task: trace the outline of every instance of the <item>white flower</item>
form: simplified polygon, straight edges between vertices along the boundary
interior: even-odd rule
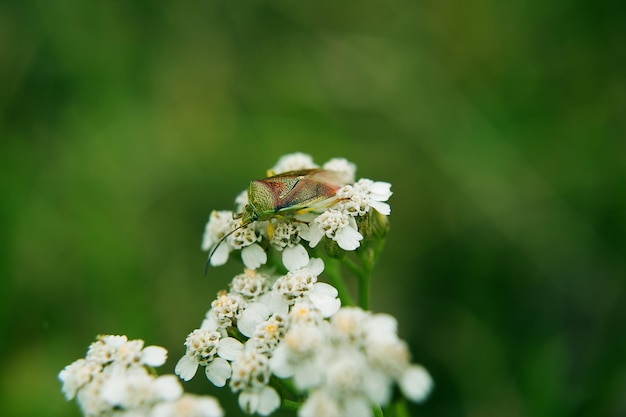
[[[251,269],[246,269],[243,274],[240,274],[234,277],[230,285],[232,291],[241,295],[248,299],[255,299],[265,293],[269,288],[269,277],[266,275]]]
[[[230,377],[231,367],[229,361],[236,360],[243,349],[243,344],[237,340],[231,337],[223,337],[219,332],[202,329],[197,329],[188,335],[185,344],[187,348],[185,355],[179,360],[175,368],[175,372],[181,378],[186,381],[190,380],[196,373],[199,365],[206,366],[205,373],[208,379],[217,386],[223,386],[226,380]]]
[[[250,339],[247,341],[246,345],[269,357],[273,354],[273,352],[279,343],[284,337],[286,332],[287,326],[286,318],[283,315],[275,314],[267,320],[258,324]]]
[[[310,169],[319,167],[313,161],[313,159],[310,155],[299,152],[287,154],[279,158],[278,162],[274,166],[270,171],[273,175],[280,174],[286,172],[298,170]]]
[[[336,288],[326,283],[317,282],[307,294],[309,300],[315,308],[319,310],[322,316],[326,318],[330,317],[340,309],[341,302],[338,298],[338,292]]]
[[[361,179],[353,185],[346,185],[337,192],[337,196],[343,199],[340,205],[343,210],[354,216],[363,216],[372,208],[384,215],[389,215],[391,211],[390,205],[386,202],[392,194],[390,190],[391,184],[384,182],[377,182],[367,179]]]
[[[211,309],[207,314],[207,319],[210,315],[214,315],[218,326],[226,327],[230,327],[244,309],[247,303],[243,296],[241,294],[233,293],[227,293],[224,291],[220,291],[216,299],[211,304]]]
[[[433,382],[431,377],[427,371],[421,366],[417,365],[413,365],[405,370],[400,377],[399,382],[400,389],[407,398],[415,402],[421,402],[428,396],[433,386]]]
[[[269,386],[265,386],[257,390],[243,392],[239,395],[238,402],[242,410],[250,414],[257,413],[264,416],[269,415],[279,407],[281,399],[275,389]]]
[[[252,223],[242,227],[240,220],[234,219],[232,211],[218,211],[214,210],[211,214],[209,220],[206,225],[201,246],[203,250],[211,252],[209,261],[212,266],[217,266],[225,264],[229,257],[230,252],[234,250],[241,250],[242,259],[247,268],[256,269],[267,261],[267,256],[265,252],[257,243],[262,238],[256,229],[256,223]]]
[[[216,399],[208,396],[202,396],[186,394],[174,402],[162,402],[155,406],[150,413],[148,417],[222,417],[224,413]]]
[[[141,362],[146,365],[154,367],[158,367],[164,364],[167,358],[167,351],[165,348],[158,346],[149,346],[145,347],[141,353]]]
[[[257,302],[246,305],[246,309],[242,313],[240,318],[237,323],[237,326],[240,332],[245,336],[250,337],[256,329],[257,325],[266,320],[270,315],[270,311],[267,305],[261,302]]]
[[[175,376],[171,375],[162,376],[157,378],[151,375],[142,367],[138,367],[130,371],[114,373],[102,386],[101,393],[101,397],[114,408],[129,409],[137,408],[147,404],[155,403],[161,401],[174,401],[182,395],[182,388]]]
[[[279,301],[274,298],[271,300],[273,312],[284,312],[289,306],[295,303],[305,301],[310,303],[321,312],[323,317],[329,317],[335,313],[340,307],[340,301],[338,298],[338,291],[330,285],[325,283],[317,282],[317,276],[323,271],[324,265],[323,260],[316,258],[312,258],[306,266],[299,269],[290,271],[284,276],[277,279],[273,287],[273,292],[280,296],[280,300],[287,305],[284,309],[278,306]]]
[[[297,388],[304,389],[316,385],[320,382],[322,375],[321,371],[324,367],[324,358],[321,352],[327,347],[325,337],[326,322],[304,304],[296,304],[290,313],[290,322],[288,330],[282,341],[274,351],[270,361],[270,368],[275,375],[282,378],[293,377]]]
[[[75,397],[77,391],[90,381],[93,377],[101,371],[102,367],[100,363],[93,361],[88,361],[84,359],[79,359],[71,364],[66,366],[58,375],[59,380],[63,383],[62,390],[65,395],[67,400],[69,400]]]
[[[201,246],[204,251],[215,250],[211,257],[210,261],[211,265],[215,266],[224,264],[227,260],[230,252],[233,248],[221,241],[226,235],[234,230],[238,225],[237,220],[233,219],[233,212],[224,210],[220,211],[214,210],[210,215],[209,220],[206,224]],[[215,248],[219,243],[219,247]]]
[[[317,417],[321,416],[328,417],[348,417],[342,411],[339,404],[333,396],[325,390],[314,390],[306,400],[298,412],[298,417]]]
[[[259,268],[259,267],[267,262],[267,255],[261,246],[256,243],[250,245],[243,248],[241,254],[242,260],[246,268],[253,269]]]
[[[341,173],[344,177],[343,178],[343,183],[348,184],[354,182],[355,178],[356,168],[355,164],[343,158],[333,158],[324,164],[323,167],[324,169],[333,171]]]
[[[298,222],[282,220],[275,224],[270,242],[277,250],[282,251],[282,257],[283,263],[288,270],[294,270],[305,266],[309,261],[309,256],[307,251],[300,243],[300,234],[301,226]]]
[[[178,379],[173,375],[156,376],[147,367],[155,367],[164,364],[168,352],[164,348],[157,346],[143,347],[143,340],[130,340],[125,336],[104,335],[98,337],[97,341],[91,344],[85,359],[80,359],[69,365],[58,375],[63,384],[63,391],[68,399],[76,397],[83,414],[89,417],[103,416],[128,417],[168,417],[161,413],[167,410],[167,406],[162,407],[161,412],[156,412],[156,408],[165,404],[173,404],[181,398],[183,391]],[[221,416],[220,412],[207,414],[208,417]]]
[[[248,413],[258,413],[262,415],[268,415],[280,406],[280,398],[274,389],[268,385],[271,374],[269,367],[269,358],[256,350],[246,350],[233,365],[233,374],[230,382],[230,386],[233,392],[241,392],[239,398],[239,403],[242,409]]]
[[[363,238],[353,217],[340,210],[334,209],[330,209],[317,216],[309,227],[307,231],[302,234],[303,238],[309,241],[310,247],[315,247],[324,236],[336,241],[339,246],[345,250],[354,250],[360,246],[360,242]]]

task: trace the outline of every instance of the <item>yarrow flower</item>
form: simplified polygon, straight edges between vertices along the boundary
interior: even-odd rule
[[[84,415],[89,417],[106,416],[120,416],[124,415],[161,417],[201,415],[207,417],[221,417],[223,413],[217,401],[210,397],[183,396],[183,390],[177,378],[173,375],[155,376],[149,368],[161,366],[166,360],[167,352],[164,348],[157,346],[144,347],[144,340],[128,340],[126,336],[103,335],[90,345],[85,358],[77,360],[63,369],[58,376],[62,384],[62,390],[68,400],[76,398]],[[185,413],[174,414],[171,410],[198,408],[202,412],[195,414]]]
[[[390,403],[395,390],[411,401],[422,402],[434,387],[431,377],[423,367],[412,363],[407,345],[397,334],[397,322],[392,316],[374,313],[353,305],[348,288],[340,277],[343,271],[350,271],[357,279],[360,306],[367,307],[369,295],[368,281],[388,229],[390,183],[363,178],[356,180],[356,165],[342,158],[333,158],[320,166],[306,153],[284,155],[268,172],[268,178],[251,181],[249,189],[236,196],[234,211],[214,210],[205,227],[201,248],[209,253],[208,265],[226,264],[232,252],[238,252],[245,269],[233,278],[227,289],[219,291],[198,327],[189,332],[184,342],[185,352],[175,365],[175,375],[157,376],[153,368],[163,365],[168,352],[160,346],[144,346],[143,340],[128,340],[127,336],[103,335],[88,347],[86,356],[68,365],[58,374],[67,400],[75,399],[86,417],[219,417],[224,414],[215,398],[184,394],[179,379],[190,381],[201,369],[206,378],[217,387],[228,387],[237,397],[240,408],[249,414],[270,415],[282,405],[297,410],[298,417],[368,417]],[[334,285],[320,281],[325,270]],[[329,255],[326,263],[320,256]]]
[[[268,415],[278,408],[282,398],[270,382],[272,378],[291,379],[298,392],[306,394],[307,399],[298,412],[301,417],[317,415],[369,416],[374,405],[383,406],[389,402],[393,386],[397,385],[407,398],[414,401],[422,401],[428,394],[433,384],[427,372],[420,365],[411,365],[408,349],[396,332],[397,324],[392,316],[371,313],[358,308],[342,308],[335,287],[317,280],[324,269],[324,261],[312,257],[307,265],[282,275],[268,274],[247,270],[232,280],[229,293],[219,292],[201,327],[190,333],[185,344],[187,351],[177,364],[176,373],[184,380],[191,380],[199,366],[204,366],[207,378],[217,386],[224,386],[228,382],[231,390],[238,395],[240,407],[248,413]]]
[[[362,245],[369,232],[367,219],[374,210],[378,216],[388,216],[391,210],[387,201],[392,194],[390,183],[363,179],[355,181],[356,165],[342,158],[333,158],[319,168],[310,155],[299,153],[285,155],[268,171],[269,175],[284,175],[280,177],[254,181],[256,187],[240,194],[236,200],[237,212],[225,211],[213,211],[206,226],[201,248],[209,252],[209,263],[214,266],[223,265],[228,259],[231,251],[241,251],[241,258],[246,268],[256,269],[267,263],[269,250],[280,252],[284,267],[288,270],[295,270],[307,264],[310,258],[308,247],[313,249],[323,240],[334,242],[342,251],[354,251]]]

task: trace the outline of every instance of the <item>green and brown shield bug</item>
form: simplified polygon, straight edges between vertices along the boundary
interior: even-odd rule
[[[316,168],[311,169],[292,171],[282,173],[265,178],[251,181],[247,193],[248,201],[241,213],[237,214],[234,218],[241,218],[241,224],[222,237],[211,251],[208,258],[207,266],[217,248],[226,238],[236,231],[256,221],[270,220],[268,227],[268,233],[271,238],[272,230],[271,219],[283,217],[294,217],[298,215],[325,209],[337,201],[336,194],[341,187],[347,184],[346,174],[340,172]]]

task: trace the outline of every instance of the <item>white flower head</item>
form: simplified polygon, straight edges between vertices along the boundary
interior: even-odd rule
[[[81,358],[69,365],[68,365],[59,373],[58,378],[63,383],[62,390],[68,400],[74,398],[78,390],[91,381],[94,376],[100,372],[103,365],[95,361],[88,361]]]
[[[234,277],[230,285],[231,291],[239,294],[248,299],[255,299],[265,293],[269,288],[270,283],[269,278],[266,274],[261,273],[251,269],[246,269],[243,273]]]
[[[229,361],[235,361],[243,349],[243,344],[237,340],[231,337],[223,337],[219,332],[201,329],[197,329],[188,335],[185,344],[187,349],[185,354],[178,362],[175,369],[175,373],[180,376],[183,380],[188,381],[195,375],[199,365],[206,365],[205,372],[207,378],[217,386],[223,386],[231,373],[231,367]]]
[[[211,304],[211,309],[207,315],[212,314],[214,315],[218,326],[225,327],[229,327],[233,325],[233,323],[239,316],[244,309],[247,303],[246,299],[241,294],[232,292],[228,293],[225,291],[220,291],[216,299]]]
[[[399,386],[405,396],[409,399],[415,402],[421,402],[426,399],[432,390],[434,385],[431,376],[426,370],[426,369],[419,365],[412,365],[403,372],[399,379]]]
[[[258,324],[253,334],[246,344],[260,353],[270,357],[277,346],[284,337],[287,329],[287,320],[283,315],[275,314],[265,321]]]
[[[240,219],[235,219],[231,211],[218,211],[214,210],[211,215],[206,225],[201,247],[204,251],[209,251],[210,255],[209,263],[213,266],[217,266],[225,264],[229,257],[230,252],[236,250],[241,250],[241,256],[246,268],[255,269],[264,264],[267,260],[267,256],[265,252],[258,243],[262,238],[261,234],[257,231],[257,226],[256,222],[246,225],[242,227]]]
[[[347,184],[355,182],[356,165],[343,158],[333,158],[327,162],[323,165],[323,169],[334,171],[339,173],[343,175],[343,183]]]
[[[280,174],[286,172],[298,170],[311,169],[316,168],[319,166],[313,162],[313,158],[309,155],[301,152],[297,152],[295,153],[287,154],[279,158],[275,166],[271,168],[270,172],[274,174]]]
[[[309,256],[307,251],[300,243],[300,239],[301,223],[294,221],[284,220],[280,220],[275,223],[270,241],[273,247],[282,252],[282,257],[283,263],[288,270],[292,270],[300,268],[306,265],[309,261]]]
[[[59,378],[63,383],[63,391],[67,399],[76,398],[81,409],[86,416],[104,416],[137,417],[144,416],[167,417],[163,414],[153,414],[158,406],[178,401],[183,393],[181,384],[175,375],[155,376],[153,369],[147,368],[163,365],[167,356],[167,351],[159,346],[149,346],[144,348],[143,340],[130,340],[125,336],[103,335],[90,345],[85,359],[79,359],[60,372]]]
[[[181,398],[172,402],[162,402],[155,406],[150,413],[148,417],[222,417],[224,414],[222,409],[216,399],[212,397],[189,394],[184,394]]]
[[[280,398],[274,389],[268,385],[271,374],[268,357],[254,349],[249,349],[244,351],[237,361],[233,363],[233,371],[230,383],[230,386],[233,392],[240,392],[239,403],[242,409],[249,413],[258,413],[262,415],[268,415],[280,406]]]
[[[391,184],[386,182],[374,181],[367,179],[361,179],[353,185],[346,185],[337,192],[337,197],[343,198],[339,204],[343,210],[353,216],[363,216],[368,213],[370,209],[374,209],[384,215],[389,215],[391,211],[390,205],[386,202],[392,194],[391,189]]]
[[[316,217],[302,237],[309,241],[310,247],[315,247],[324,236],[337,242],[338,246],[343,249],[350,251],[354,250],[360,246],[360,242],[363,238],[354,219],[354,217],[341,210],[330,208]]]

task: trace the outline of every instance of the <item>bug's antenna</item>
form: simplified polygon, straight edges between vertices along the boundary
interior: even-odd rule
[[[223,236],[211,250],[205,264],[204,271],[204,275],[206,276],[207,274],[211,259],[214,254],[218,248],[224,241],[227,238],[235,232],[240,229],[250,224],[252,222],[247,222],[241,224]]]

